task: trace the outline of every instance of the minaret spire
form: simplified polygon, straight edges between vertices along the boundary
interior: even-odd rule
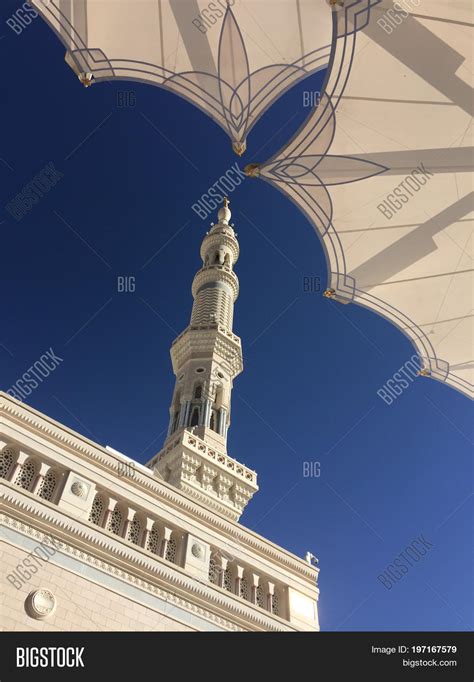
[[[195,275],[192,285],[193,304],[189,326],[174,340],[170,352],[176,380],[170,410],[168,433],[163,449],[152,461],[157,471],[169,481],[182,488],[189,489],[189,462],[183,471],[183,444],[188,442],[191,433],[201,452],[214,452],[214,458],[219,456],[226,467],[225,486],[222,472],[214,470],[221,483],[217,495],[222,496],[223,491],[231,486],[231,469],[239,470],[246,482],[243,488],[241,483],[235,490],[238,500],[232,503],[230,496],[224,508],[244,505],[256,489],[256,474],[227,456],[227,437],[231,413],[231,396],[233,381],[243,368],[240,338],[233,333],[234,304],[239,294],[239,283],[234,268],[239,256],[239,245],[232,224],[229,198],[225,197],[217,216],[218,220],[205,235],[200,250],[202,265]],[[215,484],[206,478],[209,465],[201,471],[199,482],[191,486],[196,496],[196,485],[206,490],[205,498],[213,497]]]
[[[202,243],[200,253],[203,263],[202,268],[197,272],[193,282],[192,289],[194,301],[191,319],[191,327],[201,327],[215,324],[225,327],[227,331],[232,331],[234,301],[237,300],[239,283],[233,269],[239,255],[239,247],[235,233],[229,222],[231,218],[228,199],[224,199],[224,205],[218,210],[218,221],[206,235]]]

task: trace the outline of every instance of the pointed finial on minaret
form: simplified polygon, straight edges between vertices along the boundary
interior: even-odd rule
[[[223,203],[223,207],[220,208],[218,212],[218,217],[219,223],[227,225],[231,217],[231,212],[229,208],[229,204],[230,202],[228,198],[224,197]]]

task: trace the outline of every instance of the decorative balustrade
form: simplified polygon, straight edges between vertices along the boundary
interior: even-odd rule
[[[209,581],[214,584],[237,596],[278,616],[285,617],[283,606],[284,602],[285,586],[276,584],[270,577],[256,573],[252,567],[243,564],[233,557],[229,556],[227,552],[223,555],[218,548],[212,547],[209,565]]]
[[[151,515],[143,509],[137,509],[125,500],[115,498],[115,494],[103,489],[96,489],[87,514],[87,521],[171,563],[183,566],[186,541],[188,531],[183,528],[171,527],[163,520]],[[216,547],[211,547],[208,568],[208,578],[209,582],[248,602],[282,618],[287,618],[284,607],[286,590],[286,585],[276,583],[270,578],[259,574],[248,564],[243,564],[226,552],[222,552]],[[45,500],[58,504],[61,498],[60,481],[68,475],[68,471],[42,461],[40,457],[20,451],[14,445],[7,445],[0,451],[0,477]],[[213,449],[192,434],[187,434],[187,445],[206,457],[230,469],[247,480],[256,481],[256,474],[231,458]],[[81,497],[83,493],[82,483],[75,482],[71,485],[75,495]]]
[[[238,461],[210,446],[192,433],[186,432],[183,444],[211,461],[220,465],[244,480],[256,485],[257,479],[257,473],[238,462]],[[158,458],[151,461],[149,466],[152,466],[162,459],[168,453],[176,447],[181,441],[181,437],[175,440],[165,449],[161,452]]]
[[[218,325],[218,331],[234,341],[234,342],[240,346],[241,346],[241,339],[231,331],[221,325]]]
[[[41,462],[39,458],[20,451],[13,445],[6,445],[2,450],[0,454],[0,477],[7,480],[41,498],[48,501],[55,502],[56,500],[60,480],[64,474],[64,470],[45,462]]]
[[[227,337],[240,347],[241,345],[241,341],[240,337],[235,334],[224,326],[219,324],[218,323],[217,329],[220,333]],[[176,338],[172,343],[172,347],[186,334],[189,328],[203,330],[201,329],[216,330],[216,324],[205,325],[199,324],[201,325],[193,325],[187,328],[182,332]]]

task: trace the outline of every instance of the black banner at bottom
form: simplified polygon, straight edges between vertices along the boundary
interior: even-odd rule
[[[151,674],[154,678],[169,674],[180,679],[189,674],[221,679],[227,674],[240,675],[254,679],[261,675],[266,681],[271,674],[310,675],[323,681],[338,679],[377,680],[385,679],[394,680],[461,680],[471,682],[474,678],[473,652],[474,648],[472,632],[354,632],[288,633],[213,633],[124,632],[1,632],[0,682],[38,680],[90,680],[101,674],[121,681]]]

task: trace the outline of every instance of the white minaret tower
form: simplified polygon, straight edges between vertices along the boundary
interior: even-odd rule
[[[218,212],[218,221],[206,235],[202,243],[200,253],[203,264],[193,279],[192,292],[194,300],[190,324],[174,341],[171,348],[171,358],[176,380],[170,411],[168,433],[163,449],[149,463],[159,475],[172,484],[227,516],[238,519],[245,505],[257,489],[255,473],[227,455],[227,432],[230,424],[231,406],[231,393],[234,379],[243,369],[240,338],[232,332],[234,302],[238,297],[239,283],[233,268],[239,256],[237,237],[230,223],[231,213],[228,200],[224,198],[224,205]]]
[[[200,253],[204,265],[195,275],[192,287],[194,302],[192,310],[190,325],[174,342],[171,349],[171,355],[176,382],[170,413],[168,439],[173,438],[177,431],[191,427],[194,433],[207,442],[226,452],[227,431],[230,424],[230,404],[233,379],[242,371],[242,356],[240,339],[232,333],[234,303],[238,296],[239,284],[233,269],[239,255],[239,248],[235,233],[229,223],[231,213],[226,198],[223,206],[218,213],[218,222],[206,235],[202,243]]]

